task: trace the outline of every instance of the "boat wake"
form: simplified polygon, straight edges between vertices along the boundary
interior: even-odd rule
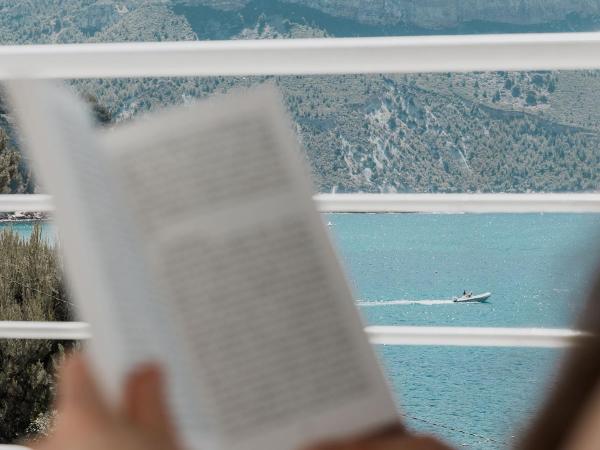
[[[358,301],[356,306],[367,307],[385,306],[398,305],[428,305],[426,306],[435,305],[452,304],[454,300],[444,299],[435,299],[413,300],[405,300],[402,299],[398,300],[376,301]]]

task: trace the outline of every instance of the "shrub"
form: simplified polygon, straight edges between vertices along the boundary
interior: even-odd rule
[[[30,193],[34,190],[29,171],[25,166],[22,160],[20,153],[10,145],[10,140],[8,134],[0,127],[0,193],[20,193],[25,192]]]
[[[537,96],[535,92],[533,91],[528,91],[526,97],[526,101],[527,105],[533,106],[537,105]]]
[[[54,247],[43,238],[41,226],[36,224],[29,239],[23,239],[9,227],[0,232],[0,320],[16,320],[59,321],[70,320],[70,310],[68,300],[63,287],[61,266]],[[31,431],[41,430],[40,424],[49,413],[53,390],[53,375],[56,364],[71,344],[65,341],[37,340],[20,340],[8,339],[0,341],[0,443],[8,443],[24,437]]]

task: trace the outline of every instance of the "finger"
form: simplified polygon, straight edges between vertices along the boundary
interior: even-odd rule
[[[426,436],[405,436],[403,437],[389,437],[367,441],[362,444],[357,446],[357,449],[366,450],[419,450],[452,450],[440,441],[432,437]]]
[[[338,440],[340,441],[328,441],[309,447],[305,450],[348,450],[351,444],[347,441]]]
[[[396,433],[390,428],[386,435],[370,436],[360,438],[327,442],[310,448],[310,450],[452,450],[451,448],[434,438],[427,436],[421,436],[407,435],[402,427],[402,435]]]
[[[155,365],[148,365],[138,369],[128,377],[125,386],[123,410],[126,418],[138,426],[154,433],[173,442],[175,441],[175,431],[169,411],[166,398],[164,381],[160,368]]]
[[[393,438],[397,438],[407,436],[408,434],[404,426],[400,422],[396,422],[384,426],[369,433],[363,438],[368,439],[373,439],[386,438],[388,437]]]
[[[79,425],[99,425],[108,421],[110,417],[110,411],[105,403],[86,362],[84,358],[81,354],[75,354],[67,358],[59,371],[59,384],[57,400],[57,408],[60,415],[68,417],[71,420],[76,420]]]
[[[416,440],[414,444],[414,450],[452,450],[451,447],[446,444],[438,439],[430,436],[418,436],[412,439]]]
[[[406,437],[407,433],[403,425],[399,421],[382,427],[360,436],[356,436],[342,439],[323,442],[315,446],[311,446],[308,450],[344,450],[365,449],[369,449],[374,445],[392,439],[397,439]]]
[[[39,440],[28,441],[18,445],[23,445],[26,449],[33,450],[44,450],[49,447],[48,446],[46,439],[37,441]]]

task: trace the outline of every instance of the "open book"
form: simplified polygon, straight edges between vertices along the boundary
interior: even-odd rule
[[[68,88],[47,82],[15,81],[6,84],[21,133],[39,179],[54,197],[58,230],[68,275],[81,318],[91,323],[93,337],[87,350],[106,394],[115,396],[125,375],[138,363],[153,360],[163,364],[175,422],[190,449],[297,449],[323,439],[365,431],[394,422],[397,412],[372,349],[367,340],[348,285],[311,198],[311,185],[276,89],[263,87],[165,111],[105,130],[95,129],[89,111]]]

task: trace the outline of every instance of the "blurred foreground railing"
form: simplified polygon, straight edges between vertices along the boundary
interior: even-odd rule
[[[322,212],[420,212],[425,213],[436,212],[457,213],[461,212],[470,213],[600,213],[600,193],[527,193],[509,194],[503,193],[445,194],[318,194],[313,197],[317,209]],[[29,211],[51,212],[53,209],[51,196],[38,194],[2,194],[0,198],[0,212]]]
[[[563,70],[600,68],[600,32],[582,33],[537,33],[515,34],[347,38],[280,39],[168,42],[67,44],[0,46],[0,79],[21,78],[57,78],[62,79],[87,78],[186,76],[267,75],[450,72],[513,70]]]
[[[482,327],[438,327],[416,326],[368,326],[365,330],[372,344],[395,345],[425,345],[499,347],[547,347],[552,348],[570,346],[591,337],[586,333],[565,329],[537,328],[504,328]],[[23,339],[87,340],[92,337],[89,325],[83,322],[22,322],[0,321],[0,338]]]

